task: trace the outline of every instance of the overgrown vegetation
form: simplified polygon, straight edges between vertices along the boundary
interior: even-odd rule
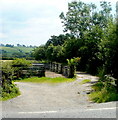
[[[94,92],[93,92],[89,95],[90,99],[91,100],[98,103],[106,102],[113,101],[118,101],[118,94],[115,87],[113,86],[115,85],[113,85],[109,83],[109,84],[106,82],[99,82],[95,84],[94,84],[92,88],[93,88]]]
[[[111,74],[113,77],[118,78],[117,76],[118,72],[118,62],[117,64],[118,58],[117,56],[118,52],[118,48],[116,21],[111,12],[112,7],[111,9],[110,3],[104,2],[100,2],[101,9],[99,11],[95,4],[87,4],[80,1],[79,2],[75,1],[74,1],[68,4],[68,11],[65,16],[63,12],[60,15],[64,28],[64,30],[66,33],[65,35],[53,36],[48,40],[46,44],[35,49],[33,53],[35,59],[42,60],[47,60],[52,62],[67,63],[66,59],[70,59],[74,57],[80,57],[81,59],[80,63],[77,68],[78,70],[85,71],[92,74],[98,74],[98,69],[100,68],[104,68],[106,74]]]
[[[23,59],[17,58],[16,59],[12,61],[12,68],[14,69],[14,73],[13,77],[15,77],[12,79],[19,79],[23,77],[24,77],[22,71],[23,70],[27,70],[28,67],[31,66],[31,62],[26,60],[27,59],[21,58]]]
[[[76,57],[69,59],[67,59],[67,60],[69,68],[69,76],[67,77],[71,78],[75,77],[76,66],[77,66],[80,61],[81,58],[78,57],[74,58]]]
[[[97,83],[96,83],[92,86],[93,92],[91,92],[91,94],[89,96],[92,101],[99,103],[103,102],[116,101],[118,100],[118,95],[116,81],[118,80],[114,78],[110,75],[104,75],[104,71],[102,68],[99,73],[99,76],[100,78]]]
[[[118,27],[116,19],[111,13],[112,8],[111,7],[110,3],[103,1],[100,2],[100,7],[102,7],[98,10],[97,6],[94,4],[87,4],[81,1],[73,1],[68,4],[68,10],[65,15],[63,12],[59,16],[62,21],[64,28],[65,35],[53,36],[49,39],[45,45],[41,46],[34,50],[34,57],[42,60],[42,59],[47,60],[53,62],[67,63],[66,59],[70,59],[76,57],[80,57],[81,59],[80,63],[77,66],[77,70],[84,71],[91,74],[95,75],[99,75],[101,83],[103,84],[107,84],[109,80],[104,77],[109,75],[112,77],[116,79],[114,85],[111,85],[112,81],[111,80],[108,86],[108,87],[105,86],[98,91],[95,90],[95,92],[91,94],[97,94],[96,92],[100,93],[98,96],[98,101],[107,101],[113,100],[111,96],[115,96],[116,92],[118,93],[116,89],[118,86],[118,56],[117,58],[118,52]],[[103,97],[103,93],[105,93],[106,98]],[[40,54],[40,57],[36,57]],[[100,100],[100,97],[104,99]],[[111,88],[109,90],[106,88]],[[109,95],[109,99],[107,99],[108,97]],[[115,98],[117,97],[112,97]]]
[[[1,100],[5,100],[18,96],[20,94],[19,90],[16,86],[16,85],[13,84],[12,79],[13,81],[14,69],[12,67],[12,62],[11,61],[9,62],[3,62],[2,64],[1,75],[2,73],[2,78],[0,82],[1,86],[0,98]]]
[[[1,65],[3,66],[1,68],[2,78],[0,82],[1,86],[0,90],[1,88],[1,92],[0,94],[1,98],[0,99],[2,100],[6,100],[17,96],[21,94],[20,93],[19,90],[13,82],[13,80],[17,78],[17,79],[22,78],[22,74],[21,70],[25,68],[25,69],[29,66],[30,66],[29,60],[28,62],[26,59],[22,58],[24,59],[21,59],[17,58],[17,59],[11,61],[5,62],[6,61],[2,61]]]
[[[58,77],[54,78],[44,77],[38,78],[40,77],[33,77],[29,78],[26,78],[19,81],[22,82],[26,82],[39,83],[53,83],[51,84],[56,83],[60,83],[67,82],[71,82],[75,80],[75,78],[68,78]],[[16,80],[14,81],[18,81],[20,80]]]
[[[3,87],[0,88],[1,93],[0,91],[0,100],[4,100],[2,101],[6,100],[16,97],[19,95],[20,95],[19,87],[18,89],[17,87],[14,83],[10,84],[8,84],[6,83],[3,89]]]
[[[59,17],[62,21],[64,28],[64,32],[67,34],[57,36],[53,35],[47,42],[45,45],[42,45],[38,47],[34,50],[32,54],[35,58],[37,60],[62,63],[65,64],[69,64],[73,63],[73,58],[81,58],[80,64],[76,65],[78,70],[85,71],[94,75],[99,75],[100,79],[98,83],[94,85],[93,90],[94,88],[94,92],[90,95],[93,101],[98,102],[104,102],[113,100],[117,100],[117,94],[118,92],[116,88],[118,87],[118,39],[117,41],[118,35],[118,26],[116,22],[116,18],[111,13],[112,7],[111,9],[110,3],[108,3],[104,1],[100,2],[101,9],[99,11],[95,4],[87,4],[81,1],[77,2],[78,1],[73,1],[68,4],[68,10],[66,14],[62,12]],[[6,79],[11,79],[13,72],[9,72],[8,72],[6,76],[10,74],[9,78]],[[21,70],[16,70],[16,72],[20,71]],[[20,73],[16,74],[20,75]],[[19,76],[18,77],[15,78],[19,78]],[[8,70],[9,71],[9,67]]]

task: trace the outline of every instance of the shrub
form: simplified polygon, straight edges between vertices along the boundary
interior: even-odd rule
[[[14,70],[11,65],[12,65],[11,62],[3,62],[2,65],[2,86],[3,88],[5,83],[10,84],[11,84],[12,78],[13,80]]]
[[[23,59],[18,58],[12,61],[12,66],[15,67],[19,67],[26,68],[30,66],[31,65],[30,61],[25,60],[27,59],[21,58]]]
[[[18,89],[15,84],[11,83],[13,84],[7,84],[6,83],[5,88],[1,88],[0,99],[1,100],[7,100],[15,97],[19,95],[20,95],[19,87]]]
[[[104,79],[104,76],[106,73],[105,67],[100,67],[98,68],[98,72],[97,76],[100,78],[99,81],[104,81],[105,77]]]
[[[20,93],[18,88],[12,83],[14,72],[14,68],[12,67],[12,63],[10,62],[3,62],[2,65],[2,70],[1,68],[2,73],[1,86],[0,99],[2,100],[6,100],[14,97],[19,95]]]
[[[79,63],[81,58],[78,57],[74,58],[76,57],[69,59],[67,59],[67,61],[69,66],[75,66]]]
[[[89,96],[92,101],[99,103],[104,102],[117,101],[118,99],[118,95],[115,89],[113,88],[115,87],[110,87],[112,88],[108,89],[104,87],[102,88],[100,88],[90,94]]]
[[[103,102],[117,101],[118,100],[118,96],[117,89],[115,83],[115,79],[109,75],[105,75],[104,77],[104,81],[100,81],[92,86],[93,90],[94,90],[89,96],[92,101],[100,103]]]
[[[79,63],[81,58],[77,57],[78,58],[73,57],[75,58],[67,59],[67,60],[69,68],[68,78],[69,77],[70,78],[74,77],[75,72],[77,64]]]
[[[12,66],[14,70],[14,79],[19,79],[23,77],[22,72],[23,68],[24,70],[27,69],[31,64],[31,62],[26,60],[27,59],[21,58],[23,59],[18,58],[12,61]]]

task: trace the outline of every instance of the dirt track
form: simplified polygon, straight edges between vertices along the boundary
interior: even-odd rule
[[[69,83],[61,83],[53,85],[49,84],[43,84],[45,83],[40,84],[32,83],[28,83],[16,82],[16,83],[20,89],[21,93],[21,95],[13,99],[3,102],[3,110],[6,111],[11,111],[12,108],[12,111],[27,111],[46,110],[51,110],[65,108],[83,108],[90,107],[91,103],[92,104],[88,99],[86,92],[86,91],[90,90],[90,83],[88,84],[80,85],[79,82],[84,79],[90,79],[93,81],[94,81],[98,78],[92,76],[80,73],[78,73],[76,81]],[[46,72],[46,76],[51,77],[56,77],[61,76],[61,75],[50,72]]]
[[[109,117],[113,113],[112,117],[113,116],[117,115],[115,111],[107,111],[102,114],[101,109],[102,108],[108,108],[104,110],[106,110],[112,107],[116,107],[116,102],[106,103],[101,104],[93,103],[92,102],[88,100],[87,94],[91,88],[92,83],[96,81],[99,78],[83,73],[77,72],[77,80],[69,83],[48,84],[40,83],[38,84],[34,83],[30,83],[16,82],[17,86],[20,88],[21,94],[21,95],[13,99],[2,102],[2,117],[8,118],[12,118],[14,117],[19,118],[19,117],[23,118],[28,117],[30,118],[35,117],[39,118],[40,117],[44,118],[45,117],[72,117],[83,117],[88,116],[88,118],[97,116],[100,117]],[[57,76],[63,77],[62,75],[56,74],[52,72],[46,72],[46,76],[49,77],[59,77]],[[93,82],[84,84],[82,85],[78,83],[85,79],[92,79],[90,80]],[[95,108],[99,110],[93,112],[93,115],[91,111],[91,110]],[[87,109],[91,109],[89,110],[87,112]]]

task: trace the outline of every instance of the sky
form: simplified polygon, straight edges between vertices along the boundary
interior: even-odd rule
[[[30,45],[34,45],[38,46],[46,43],[49,38],[53,35],[56,35],[63,34],[63,23],[62,25],[61,20],[59,17],[60,13],[62,12],[66,13],[67,11],[68,6],[68,2],[70,2],[73,0],[0,0],[0,43],[5,44],[15,44],[13,45],[19,44]],[[80,0],[86,3],[95,3],[96,5],[99,4],[99,0]],[[112,3],[111,4],[113,9],[113,11],[115,11],[116,1],[118,0],[105,0]],[[79,0],[75,0],[77,1]]]

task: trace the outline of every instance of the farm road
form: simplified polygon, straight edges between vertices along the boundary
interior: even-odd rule
[[[90,86],[93,83],[88,83],[81,85],[80,86],[79,82],[85,79],[92,79],[90,80],[94,82],[99,78],[86,74],[80,73],[78,71],[77,76],[77,80],[70,83],[60,83],[52,85],[53,84],[48,84],[40,83],[42,84],[30,83],[16,82],[17,86],[20,88],[21,94],[21,95],[17,97],[7,101],[2,102],[2,116],[3,118],[7,118],[22,117],[20,118],[27,117],[39,117],[37,118],[44,117],[52,117],[52,115],[56,117],[70,117],[68,116],[72,117],[71,113],[75,111],[78,112],[73,116],[77,117],[80,110],[81,113],[83,113],[83,111],[81,110],[94,109],[109,108],[113,107],[112,108],[116,107],[116,103],[115,102],[107,104],[99,104],[93,103],[89,101],[86,93],[91,89]],[[46,72],[46,76],[52,77],[56,77],[59,75],[51,72]],[[115,110],[112,114],[112,117],[116,115]],[[88,115],[88,117],[92,117],[92,116],[89,112]],[[93,116],[98,115],[97,113],[93,113]],[[108,117],[109,117],[110,113],[107,112],[109,115],[104,114]],[[66,111],[65,113],[64,115],[64,111]],[[82,117],[81,115],[83,115],[81,114],[80,117]],[[63,112],[63,116],[62,114]]]

